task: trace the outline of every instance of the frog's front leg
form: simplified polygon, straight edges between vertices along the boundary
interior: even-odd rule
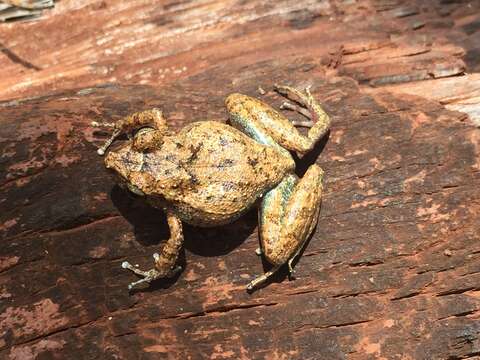
[[[172,211],[167,211],[167,220],[170,231],[170,237],[166,243],[160,255],[156,253],[153,255],[155,267],[147,271],[143,271],[136,268],[126,261],[122,263],[122,267],[130,270],[139,275],[144,277],[144,278],[130,284],[127,288],[131,289],[140,284],[145,282],[149,283],[156,279],[168,277],[172,277],[183,269],[179,266],[175,266],[179,253],[183,243],[183,234],[181,221]]]
[[[134,134],[132,145],[135,150],[140,151],[146,150],[150,148],[154,148],[161,144],[163,137],[168,131],[168,129],[166,121],[161,110],[155,108],[153,109],[133,113],[114,123],[104,123],[92,122],[92,126],[99,127],[107,127],[114,128],[111,137],[97,151],[99,155],[103,155],[116,138],[125,133],[129,135]]]
[[[260,239],[264,256],[273,266],[272,270],[256,278],[247,286],[247,290],[251,290],[263,283],[284,264],[288,264],[290,272],[293,272],[292,262],[301,250],[317,223],[321,200],[323,172],[321,168],[314,164],[308,169],[303,178],[299,180],[294,174],[289,175],[278,185],[264,196],[259,213]]]

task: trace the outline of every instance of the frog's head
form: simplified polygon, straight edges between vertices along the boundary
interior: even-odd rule
[[[122,188],[126,188],[136,195],[144,196],[146,194],[142,190],[145,186],[145,181],[144,176],[139,176],[143,173],[141,171],[144,159],[144,154],[133,149],[130,141],[118,149],[109,151],[105,159],[105,165],[115,176],[117,182]]]
[[[100,155],[104,155],[113,142],[122,134],[127,134],[130,140],[114,150],[110,150],[105,158],[105,164],[107,168],[111,170],[120,186],[128,189],[135,194],[143,196],[149,188],[148,183],[152,183],[148,177],[151,176],[142,171],[145,154],[153,147],[157,146],[163,142],[163,136],[169,131],[162,113],[158,108],[131,114],[115,123],[104,123],[92,122],[92,126],[97,127],[107,127],[113,129],[111,136],[105,142],[96,152]]]

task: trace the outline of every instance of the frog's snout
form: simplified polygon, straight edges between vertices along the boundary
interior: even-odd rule
[[[118,159],[118,157],[116,153],[112,151],[108,152],[104,159],[106,169],[114,169],[114,166]]]
[[[130,145],[128,145],[115,151],[109,151],[105,157],[105,166],[112,171],[121,177],[127,179],[129,175],[132,171],[140,171],[142,164],[142,154],[131,150]]]

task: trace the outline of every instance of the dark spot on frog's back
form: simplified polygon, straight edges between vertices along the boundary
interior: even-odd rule
[[[175,155],[171,154],[169,154],[165,156],[165,158],[166,160],[171,162],[175,162],[176,158]]]
[[[200,183],[196,175],[194,174],[189,173],[190,177],[190,181],[192,185],[196,185],[200,184]]]
[[[234,166],[235,165],[235,161],[232,159],[226,159],[222,161],[217,165],[218,168],[222,168]]]
[[[189,149],[191,153],[190,157],[189,157],[188,161],[191,162],[197,159],[198,155],[198,153],[201,149],[203,145],[203,142],[199,142],[201,143],[195,145],[190,145]]]
[[[254,158],[248,158],[248,160],[247,161],[250,166],[254,167],[258,164],[258,160]]]
[[[219,144],[224,147],[228,145],[229,143],[229,142],[225,137],[221,136],[219,140]]]
[[[141,167],[141,171],[144,172],[149,172],[151,171],[151,167],[149,163],[147,162],[143,162]]]
[[[231,181],[224,181],[222,184],[222,186],[225,191],[229,191],[235,188],[235,183]]]

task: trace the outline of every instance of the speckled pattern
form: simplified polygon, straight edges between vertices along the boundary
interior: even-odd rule
[[[145,278],[132,284],[130,288],[144,282],[167,276],[176,271],[175,264],[183,240],[181,221],[198,226],[208,227],[226,224],[235,220],[253,206],[258,199],[265,195],[260,208],[260,238],[265,259],[276,267],[252,281],[246,288],[251,290],[263,283],[282,265],[288,262],[289,269],[292,273],[292,262],[310,235],[317,221],[321,198],[323,171],[316,165],[312,165],[296,186],[295,161],[286,149],[305,154],[328,131],[330,124],[329,118],[312,96],[308,88],[304,93],[288,86],[276,86],[277,91],[302,105],[310,111],[313,122],[307,136],[302,136],[288,119],[260,100],[239,94],[232,94],[225,99],[232,126],[212,121],[195,122],[185,127],[176,134],[170,133],[161,110],[154,109],[132,114],[114,124],[104,124],[114,128],[112,136],[98,152],[102,155],[116,137],[124,133],[134,138],[119,149],[109,152],[105,159],[106,166],[116,174],[121,185],[136,194],[145,197],[149,203],[166,211],[171,235],[161,254],[154,254],[155,268],[145,272],[137,269],[125,261],[122,266]]]

